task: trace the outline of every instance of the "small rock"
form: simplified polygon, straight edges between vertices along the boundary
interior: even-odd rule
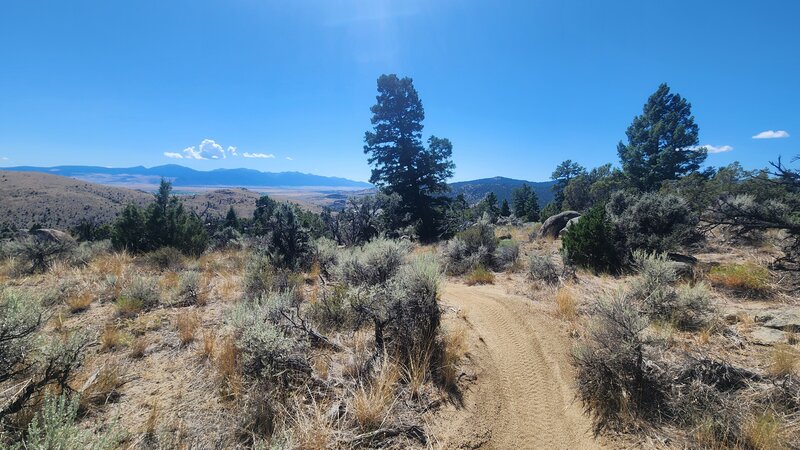
[[[786,337],[785,332],[772,328],[762,327],[758,327],[750,333],[750,340],[754,343],[760,345],[772,345],[786,342]]]

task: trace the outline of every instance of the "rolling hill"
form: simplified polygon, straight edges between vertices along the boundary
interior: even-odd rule
[[[279,187],[302,187],[363,189],[373,187],[368,183],[337,177],[331,177],[295,172],[262,172],[257,170],[244,168],[232,169],[217,169],[209,171],[202,171],[175,164],[147,168],[142,166],[123,168],[113,168],[93,166],[65,166],[43,167],[28,166],[6,167],[1,170],[21,172],[37,172],[63,176],[94,183],[132,187],[141,187],[157,185],[162,177],[170,180],[175,187],[239,187],[256,188]]]
[[[469,204],[475,204],[482,199],[490,192],[494,192],[501,204],[503,200],[511,201],[511,194],[514,189],[519,187],[526,183],[531,186],[536,193],[539,199],[539,203],[541,207],[553,200],[554,195],[552,191],[553,181],[540,182],[536,182],[499,177],[488,178],[454,183],[450,183],[451,190],[450,195],[455,196],[463,193]]]

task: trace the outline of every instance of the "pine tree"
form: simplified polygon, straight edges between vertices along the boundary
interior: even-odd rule
[[[667,84],[662,84],[654,94],[650,96],[643,109],[642,115],[636,116],[626,132],[628,144],[618,143],[618,153],[625,174],[631,185],[643,191],[657,190],[663,181],[677,179],[687,174],[697,171],[707,156],[706,148],[697,147],[699,130],[691,113],[691,104],[678,94],[672,94]]]
[[[512,192],[512,202],[514,215],[520,219],[528,221],[535,221],[539,219],[540,211],[538,197],[533,189],[525,182],[521,187],[515,188]]]
[[[511,211],[509,205],[508,200],[504,199],[502,203],[502,205],[500,209],[500,216],[505,217],[507,217],[511,215]]]
[[[371,107],[373,131],[366,132],[364,150],[368,157],[368,163],[373,167],[370,181],[388,193],[396,193],[402,198],[401,207],[403,213],[409,213],[412,223],[418,223],[418,233],[422,239],[430,239],[436,234],[440,212],[437,207],[444,201],[444,196],[437,195],[448,191],[446,180],[452,176],[454,165],[451,160],[452,146],[449,140],[430,136],[427,149],[422,142],[424,110],[411,78],[405,77],[401,79],[393,74],[380,76],[377,83],[378,89],[377,103]]]
[[[231,205],[226,215],[224,223],[224,228],[231,228],[237,230],[240,228],[240,223],[237,215],[232,205]]]
[[[565,189],[572,179],[586,174],[586,169],[579,164],[568,159],[559,164],[551,175],[551,179],[555,181],[552,189],[555,195],[554,201],[558,207],[563,208],[564,196],[564,191]]]

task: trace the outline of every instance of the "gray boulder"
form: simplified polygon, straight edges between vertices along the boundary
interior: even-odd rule
[[[763,326],[790,332],[800,332],[800,308],[790,308],[792,309],[766,311],[755,318],[757,322],[762,322]]]
[[[549,237],[554,239],[558,237],[561,230],[565,228],[568,222],[575,218],[580,217],[580,213],[573,211],[565,211],[552,216],[546,219],[538,231],[538,237]]]
[[[754,343],[760,345],[772,345],[786,342],[786,336],[785,332],[777,329],[764,327],[758,327],[750,333],[750,340]]]
[[[569,220],[565,225],[559,232],[559,238],[563,237],[564,234],[568,231],[570,227],[576,224],[581,218],[581,216],[579,216]]]
[[[54,229],[46,229],[37,229],[32,231],[31,234],[34,237],[41,240],[54,243],[66,244],[75,242],[74,238],[67,233],[66,232]]]

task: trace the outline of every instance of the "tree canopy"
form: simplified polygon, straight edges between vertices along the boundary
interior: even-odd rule
[[[625,174],[631,185],[643,191],[650,191],[658,189],[664,181],[677,179],[689,173],[697,171],[707,156],[706,148],[698,147],[698,137],[699,129],[691,113],[691,104],[679,95],[671,93],[667,84],[661,84],[655,93],[651,95],[644,106],[642,114],[635,117],[626,132],[628,143],[618,143],[618,154]]]

